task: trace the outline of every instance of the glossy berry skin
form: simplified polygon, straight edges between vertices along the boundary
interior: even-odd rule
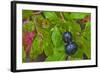
[[[72,40],[72,36],[71,32],[64,32],[63,35],[63,40],[67,43],[71,42]]]
[[[65,46],[65,50],[68,56],[69,54],[69,56],[75,54],[77,50],[77,46],[76,43],[72,42],[71,42]]]

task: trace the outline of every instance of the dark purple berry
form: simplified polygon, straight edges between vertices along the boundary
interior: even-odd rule
[[[72,42],[71,42],[65,46],[65,50],[68,56],[69,54],[69,56],[75,54],[77,50],[77,46],[76,43]]]
[[[64,32],[63,35],[63,40],[68,43],[72,41],[72,36],[71,32]]]

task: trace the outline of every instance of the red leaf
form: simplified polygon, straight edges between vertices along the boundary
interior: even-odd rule
[[[26,53],[26,55],[29,55],[30,53],[31,48],[32,44],[32,42],[36,34],[35,31],[30,32],[26,31],[24,32],[23,33],[23,41],[24,49]]]

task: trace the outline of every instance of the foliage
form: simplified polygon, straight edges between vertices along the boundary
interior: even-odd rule
[[[34,13],[32,10],[23,10],[23,19],[25,18],[29,19],[30,17],[31,16],[32,16],[32,20],[29,20],[29,22],[27,24],[23,25],[23,30],[25,30],[30,31],[30,32],[34,30],[36,31],[36,35],[34,39],[33,40],[30,53],[30,57],[31,61],[34,61],[36,59],[44,52],[44,53],[46,56],[45,60],[43,61],[62,61],[67,60],[67,56],[68,56],[65,52],[65,44],[63,40],[62,34],[67,31],[71,32],[73,37],[73,39],[76,43],[78,45],[78,49],[76,53],[75,54],[71,56],[70,60],[82,60],[83,54],[84,52],[88,58],[89,60],[91,57],[91,29],[91,25],[90,21],[79,23],[76,22],[79,20],[83,20],[86,16],[90,16],[90,14],[88,13],[71,12],[56,12],[42,11],[41,13],[34,15],[31,14]],[[81,26],[79,25],[83,24],[85,25],[85,29],[83,30],[81,30]],[[23,62],[25,62],[25,52],[24,51],[22,56],[23,58]]]

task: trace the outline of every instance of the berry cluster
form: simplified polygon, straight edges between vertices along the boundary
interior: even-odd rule
[[[70,56],[76,53],[77,49],[77,45],[74,41],[73,43],[72,36],[71,32],[64,32],[63,37],[64,42],[68,44],[65,45],[65,52],[66,52],[68,56]]]

